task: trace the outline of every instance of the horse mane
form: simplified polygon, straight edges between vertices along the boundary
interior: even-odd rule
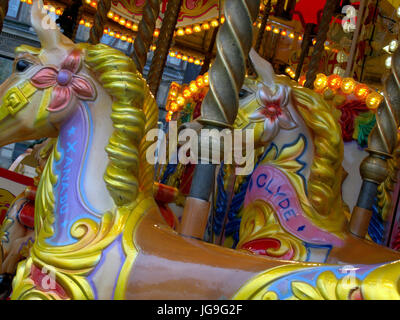
[[[151,196],[154,172],[154,167],[146,162],[146,150],[153,143],[146,141],[145,137],[148,131],[157,126],[158,112],[156,102],[145,81],[137,70],[136,66],[132,60],[120,51],[102,44],[93,45],[82,44],[79,46],[85,50],[85,62],[89,69],[95,73],[96,77],[113,100],[111,117],[115,129],[106,148],[110,161],[104,175],[107,188],[116,204],[120,206],[130,204],[135,201],[139,192]]]
[[[342,166],[344,145],[340,126],[338,121],[340,114],[337,110],[324,100],[322,96],[312,90],[300,86],[295,82],[284,76],[277,76],[276,81],[279,84],[290,86],[293,101],[296,108],[312,133],[314,145],[314,156],[307,185],[308,198],[314,210],[303,205],[306,214],[317,226],[321,227],[330,232],[338,233],[342,230],[347,220],[346,216],[343,212],[346,207],[342,199],[341,190],[343,171]]]

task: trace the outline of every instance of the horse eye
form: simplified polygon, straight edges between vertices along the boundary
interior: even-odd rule
[[[250,95],[251,93],[248,91],[244,89],[241,89],[239,93],[239,98],[242,99]]]
[[[21,72],[25,71],[27,69],[31,66],[31,63],[25,60],[19,60],[16,64],[16,71]]]

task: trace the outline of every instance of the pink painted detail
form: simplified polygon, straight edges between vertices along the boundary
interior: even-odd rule
[[[43,286],[50,286],[48,279],[51,275],[48,273],[43,273],[39,268],[32,264],[31,271],[31,278],[36,286],[38,290],[45,292],[54,293],[58,295],[61,299],[68,299],[69,297],[68,295],[63,288],[59,283],[55,282],[53,288],[48,289]]]
[[[246,194],[244,204],[245,208],[250,203],[256,200],[262,200],[270,204],[275,211],[283,228],[290,233],[302,240],[314,244],[328,244],[336,246],[340,246],[344,243],[340,238],[319,228],[311,223],[305,215],[302,209],[295,189],[284,173],[275,167],[268,165],[261,165],[253,172]]]
[[[264,238],[262,239],[258,239],[250,241],[244,244],[240,247],[240,249],[244,249],[249,251],[258,255],[264,255],[273,257],[285,260],[290,260],[292,259],[294,255],[294,251],[292,248],[285,254],[281,256],[272,256],[268,254],[267,250],[270,249],[279,249],[281,245],[280,241],[279,241],[275,239],[268,238]]]
[[[31,82],[36,88],[42,89],[51,87],[55,87],[52,94],[52,100],[48,108],[51,112],[64,110],[69,105],[73,97],[76,97],[80,100],[94,100],[96,96],[96,93],[94,88],[90,81],[85,77],[77,75],[81,67],[81,52],[78,50],[73,50],[62,63],[60,68],[58,69],[54,67],[45,67],[41,69],[32,77]]]

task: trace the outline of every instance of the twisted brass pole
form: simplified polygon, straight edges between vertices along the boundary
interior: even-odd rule
[[[264,39],[265,30],[267,25],[268,20],[272,7],[272,0],[268,0],[268,2],[264,10],[265,10],[261,25],[257,38],[256,43],[254,48],[256,52],[259,52],[261,46]]]
[[[100,41],[102,37],[104,29],[107,19],[107,15],[111,7],[111,0],[99,0],[98,5],[96,13],[94,17],[94,22],[93,26],[90,31],[89,42],[92,44],[98,44]]]
[[[224,14],[227,21],[220,27],[217,37],[217,56],[209,72],[209,90],[202,104],[200,122],[207,128],[211,129],[216,128],[222,130],[226,128],[231,128],[237,115],[239,103],[239,91],[243,84],[246,71],[246,59],[252,46],[253,24],[259,11],[260,0],[239,0],[231,1],[224,2]],[[214,184],[215,164],[197,164],[194,172],[192,185],[189,196],[186,200],[182,221],[181,234],[198,238],[202,238],[206,226],[210,205],[208,201]],[[208,162],[210,159],[202,159]]]
[[[151,45],[153,40],[153,36],[156,25],[157,19],[159,15],[160,7],[160,0],[148,0],[144,8],[142,18],[139,24],[138,33],[135,40],[134,45],[134,49],[131,55],[131,57],[135,63],[139,72],[143,73],[144,66],[146,65],[147,58],[147,54]]]
[[[0,32],[2,31],[3,25],[4,20],[8,10],[8,0],[0,0]]]
[[[327,34],[329,30],[330,23],[334,14],[336,8],[340,0],[327,0],[325,4],[322,17],[321,22],[318,28],[317,38],[316,42],[309,66],[309,69],[306,76],[306,80],[305,87],[312,88],[317,74],[325,44],[327,38]]]
[[[314,33],[314,29],[316,25],[312,23],[307,23],[306,25],[302,43],[301,48],[301,52],[296,70],[295,80],[296,82],[300,78],[305,58],[308,56],[309,51],[312,41],[312,37]]]
[[[161,28],[159,36],[156,43],[156,47],[150,68],[148,76],[148,83],[151,91],[156,98],[157,94],[168,55],[172,42],[173,36],[179,15],[181,7],[183,0],[169,0]]]
[[[388,174],[388,165],[387,160],[392,157],[392,153],[397,145],[397,134],[399,125],[400,113],[400,50],[398,49],[393,55],[391,73],[385,81],[385,98],[379,107],[376,114],[376,124],[369,136],[368,148],[366,149],[369,153],[368,157],[363,161],[360,167],[360,171],[363,181],[357,204],[352,213],[350,224],[350,231],[355,235],[364,238],[367,232],[372,213],[372,208],[377,192],[377,188],[386,178]]]

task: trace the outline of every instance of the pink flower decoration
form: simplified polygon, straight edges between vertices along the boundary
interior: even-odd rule
[[[265,143],[271,141],[277,136],[281,128],[283,129],[290,130],[297,126],[290,113],[287,107],[289,100],[289,93],[287,87],[283,86],[279,86],[276,94],[272,96],[269,90],[265,85],[261,85],[258,90],[257,95],[257,99],[260,106],[249,116],[249,119],[254,122],[259,122],[264,121],[264,131],[260,141]]]
[[[36,88],[43,89],[51,87],[55,87],[52,94],[52,100],[48,108],[49,111],[60,111],[66,108],[74,96],[81,100],[94,100],[96,96],[96,92],[91,83],[87,78],[77,75],[81,65],[81,52],[78,50],[73,50],[62,63],[60,68],[58,69],[54,67],[45,67],[41,69],[32,77],[31,82]]]

